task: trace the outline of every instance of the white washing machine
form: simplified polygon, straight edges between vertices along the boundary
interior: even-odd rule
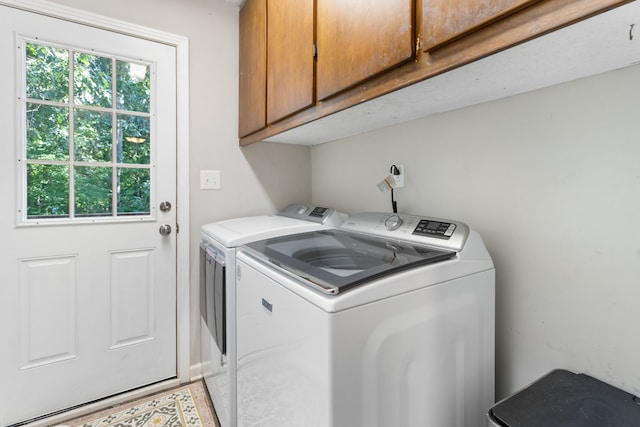
[[[222,427],[236,427],[236,372],[235,279],[236,249],[241,245],[257,240],[294,233],[315,230],[340,225],[347,216],[330,208],[312,205],[293,204],[288,206],[275,215],[256,216],[232,219],[204,225],[201,230],[200,271],[201,352],[203,375]]]
[[[484,427],[486,413],[494,402],[494,371],[495,279],[493,263],[479,235],[460,222],[409,215],[364,213],[351,216],[341,227],[266,239],[244,245],[237,254],[237,361],[238,425],[242,427],[257,426],[298,427]]]

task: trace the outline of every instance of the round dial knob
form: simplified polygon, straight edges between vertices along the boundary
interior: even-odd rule
[[[385,220],[385,228],[389,231],[393,231],[397,229],[401,226],[403,222],[402,218],[399,215],[395,214],[390,216]]]
[[[308,209],[309,208],[305,205],[300,205],[297,212],[300,215],[304,214]]]

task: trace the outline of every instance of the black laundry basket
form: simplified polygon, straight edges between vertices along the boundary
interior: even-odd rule
[[[576,374],[566,370],[554,370],[519,392],[503,400],[490,409],[488,415],[490,427],[640,427],[640,399],[615,387],[584,374]]]

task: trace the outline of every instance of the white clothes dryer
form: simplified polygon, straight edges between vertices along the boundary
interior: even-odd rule
[[[409,215],[365,213],[351,216],[341,227],[266,239],[244,245],[237,255],[237,354],[238,426],[266,425],[284,427],[412,427],[437,426],[478,427],[484,425],[487,411],[494,402],[494,366],[495,284],[493,263],[479,235],[460,222]]]
[[[231,219],[204,225],[201,231],[200,258],[200,302],[201,324],[201,359],[203,376],[222,427],[236,427],[236,373],[235,278],[236,250],[239,246],[256,240],[338,226],[348,217],[330,208],[313,205],[291,204],[276,214]]]

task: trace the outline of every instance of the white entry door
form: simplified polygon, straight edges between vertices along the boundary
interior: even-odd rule
[[[0,426],[6,426],[176,376],[176,48],[8,7],[0,6],[0,265]]]

